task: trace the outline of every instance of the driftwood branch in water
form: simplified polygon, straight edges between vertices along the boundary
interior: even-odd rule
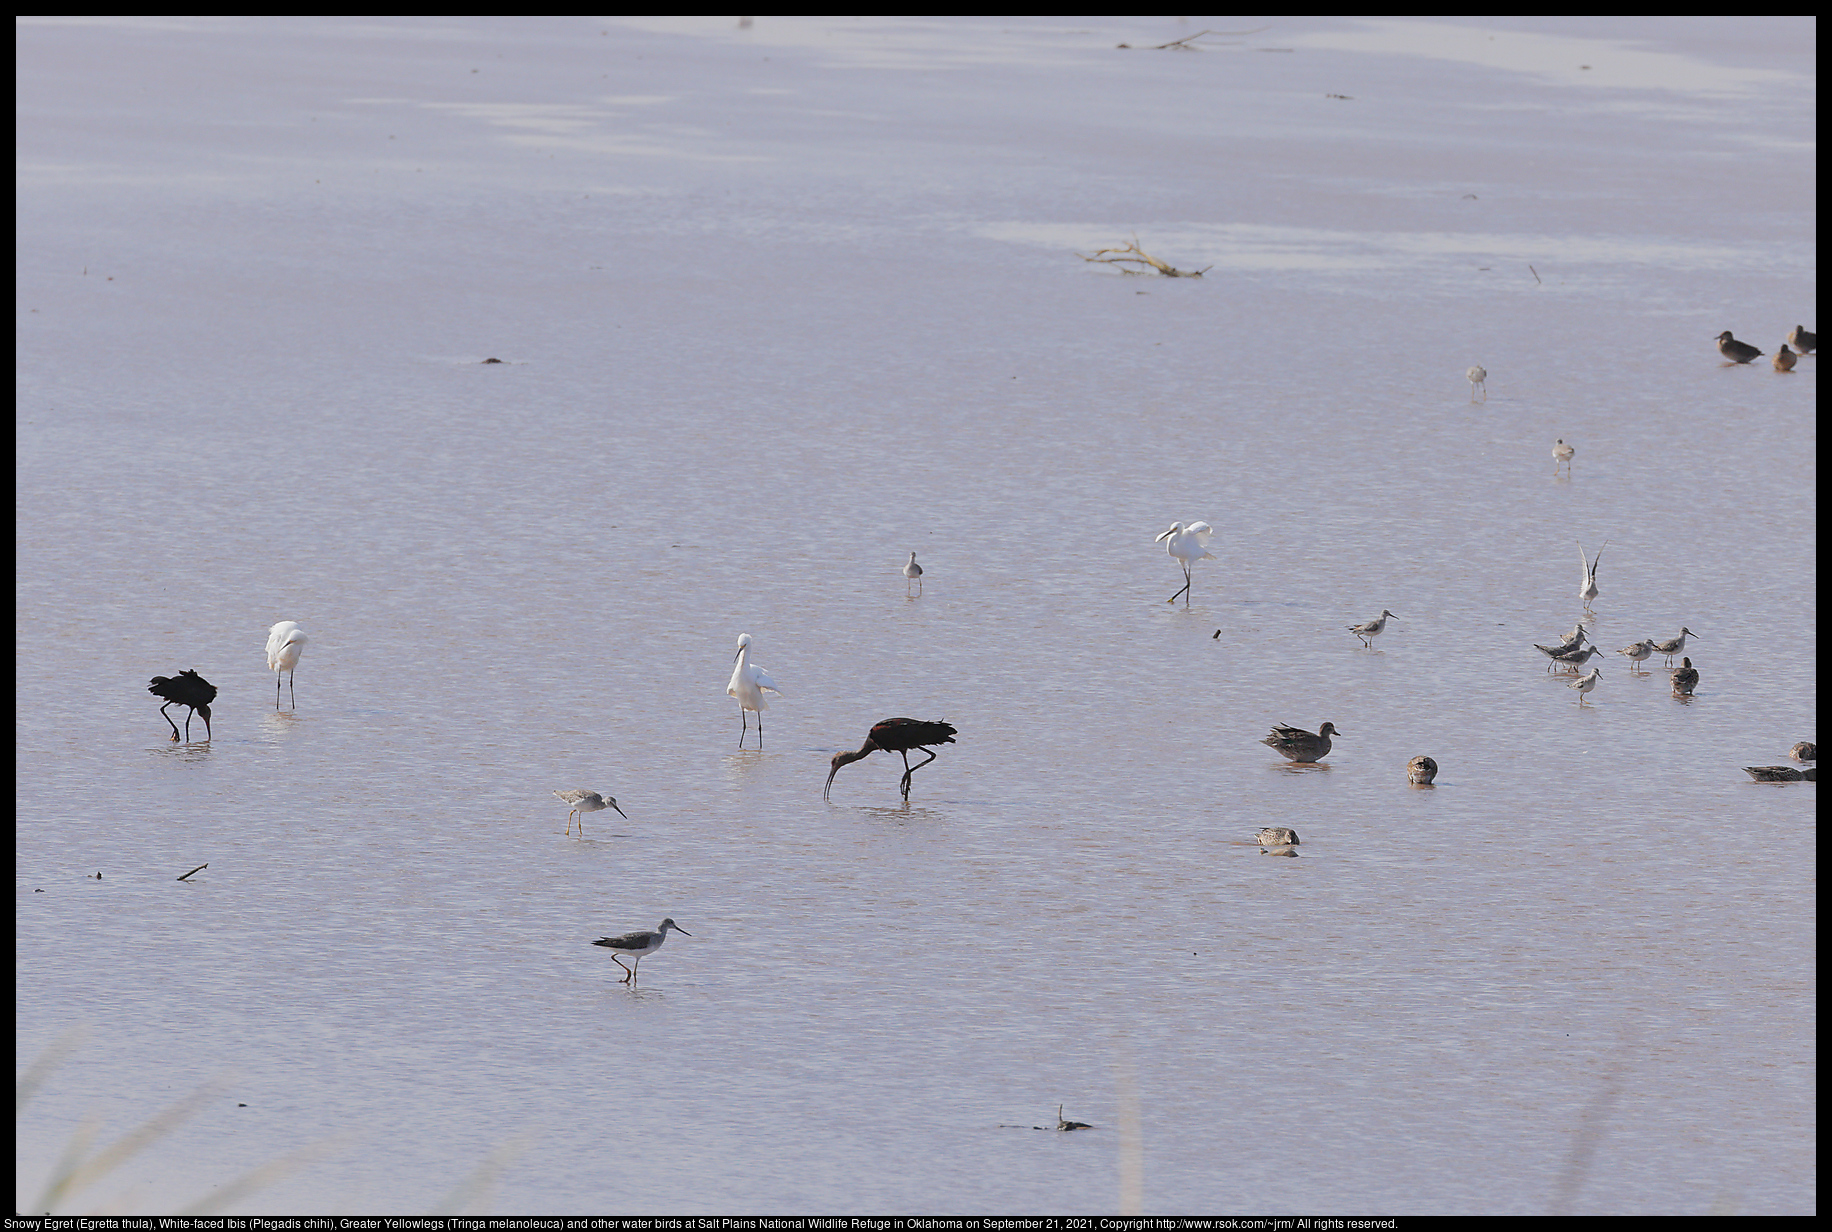
[[[1148,268],[1165,277],[1199,277],[1213,266],[1206,267],[1202,270],[1188,271],[1179,270],[1142,250],[1135,235],[1132,241],[1122,247],[1098,249],[1093,255],[1076,254],[1086,261],[1114,265],[1126,274],[1143,274]]]
[[[1204,30],[1188,36],[1144,49],[1160,49],[1193,50],[1198,49],[1195,40],[1210,34],[1223,37],[1241,37],[1262,32],[1271,27],[1262,27],[1253,30],[1241,31],[1226,31]],[[1133,45],[1125,43],[1117,44],[1115,49],[1133,49]]]

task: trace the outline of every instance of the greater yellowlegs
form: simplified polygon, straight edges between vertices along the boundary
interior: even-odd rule
[[[921,592],[921,580],[924,572],[922,568],[916,561],[916,553],[911,551],[908,563],[901,570],[906,579],[906,593],[907,595],[909,582],[914,582],[917,586],[919,596]]]
[[[1651,639],[1647,639],[1627,647],[1619,649],[1617,653],[1627,657],[1631,662],[1631,672],[1640,672],[1638,665],[1650,657],[1653,652],[1653,643]]]
[[[1594,655],[1602,653],[1601,649],[1594,644],[1575,646],[1569,650],[1562,651],[1543,646],[1535,647],[1547,655],[1550,660],[1547,670],[1555,663],[1575,668],[1584,664]]]
[[[1652,652],[1662,654],[1666,659],[1667,665],[1671,666],[1671,657],[1682,653],[1688,637],[1700,636],[1683,626],[1681,634],[1674,638],[1666,641],[1657,641],[1652,644]]]
[[[1476,388],[1481,387],[1484,402],[1486,399],[1486,370],[1478,365],[1469,368],[1466,372],[1466,376],[1471,386],[1471,402],[1476,401]]]
[[[1816,742],[1797,742],[1790,750],[1790,755],[1797,760],[1806,761],[1816,761]]]
[[[1797,325],[1790,333],[1787,340],[1800,354],[1812,354],[1816,348],[1816,333],[1805,331],[1803,326]]]
[[[1570,465],[1575,453],[1574,447],[1566,443],[1559,437],[1552,449],[1551,453],[1555,461],[1555,477],[1561,466],[1566,467],[1568,474]]]
[[[1417,785],[1433,785],[1439,767],[1433,758],[1421,755],[1413,758],[1407,765],[1408,782]]]
[[[1580,694],[1579,705],[1585,704],[1585,696],[1595,688],[1600,678],[1601,672],[1600,666],[1593,668],[1588,674],[1572,681],[1568,682],[1567,687],[1577,690]]]
[[[1185,526],[1182,522],[1174,522],[1169,529],[1156,537],[1153,542],[1166,542],[1167,553],[1181,566],[1186,580],[1184,586],[1166,601],[1173,604],[1175,598],[1182,594],[1188,606],[1191,584],[1191,571],[1193,564],[1202,559],[1215,559],[1206,546],[1213,534],[1212,528],[1206,522],[1198,521]]]
[[[1365,647],[1372,647],[1372,639],[1383,633],[1386,622],[1389,618],[1397,618],[1394,614],[1384,609],[1378,618],[1356,625],[1347,627],[1349,631],[1363,640]]]
[[[1727,360],[1739,364],[1746,364],[1765,353],[1753,346],[1735,339],[1730,331],[1725,331],[1717,337],[1718,350]]]
[[[1692,666],[1689,657],[1683,659],[1681,667],[1672,671],[1672,690],[1675,697],[1689,697],[1693,695],[1699,679],[1699,672]]]
[[[1259,742],[1272,748],[1291,761],[1306,764],[1318,762],[1330,752],[1332,745],[1331,735],[1339,734],[1331,722],[1324,722],[1317,733],[1284,725],[1275,725],[1270,735]]]
[[[679,931],[688,936],[693,935],[678,926],[672,918],[665,918],[655,931],[636,931],[619,936],[602,938],[592,944],[612,949],[613,960],[626,970],[626,977],[622,982],[633,982],[642,957],[660,949],[669,930]],[[619,955],[632,955],[637,967],[624,966]]]
[[[599,811],[609,807],[627,818],[613,797],[606,796],[599,793],[583,790],[564,790],[551,793],[564,802],[573,810],[569,812],[567,833],[570,834],[572,820],[575,815]],[[583,836],[583,817],[579,816],[581,836]]]
[[[1744,767],[1745,772],[1758,782],[1816,781],[1816,771],[1813,767],[1803,770],[1787,766],[1764,766],[1762,767]]]
[[[1290,846],[1301,845],[1300,839],[1294,829],[1283,827],[1265,827],[1258,832],[1257,840],[1261,846]]]
[[[1580,541],[1577,541],[1580,551],[1580,561],[1584,571],[1584,578],[1580,590],[1580,597],[1583,601],[1585,608],[1589,610],[1593,601],[1597,598],[1599,593],[1596,581],[1597,568],[1602,552],[1608,545],[1607,539],[1593,559],[1587,557]]]
[[[308,640],[300,626],[291,621],[282,621],[271,626],[266,646],[268,669],[276,674],[276,695],[275,708],[279,709],[279,675],[283,672],[287,674],[290,693],[294,669]],[[296,709],[296,694],[291,700]]]
[[[1541,647],[1549,651],[1569,651],[1574,649],[1582,643],[1588,635],[1581,621],[1558,643],[1551,648]]]
[[[1791,372],[1796,365],[1797,357],[1784,342],[1773,358],[1772,365],[1777,372]]]

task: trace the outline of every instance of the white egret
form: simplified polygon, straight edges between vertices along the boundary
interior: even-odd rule
[[[1180,522],[1174,522],[1168,530],[1157,536],[1154,542],[1167,542],[1167,552],[1181,566],[1186,580],[1184,587],[1167,599],[1170,604],[1181,594],[1188,605],[1191,582],[1191,567],[1197,560],[1216,558],[1205,548],[1214,532],[1207,522],[1195,521],[1186,527]]]
[[[759,750],[762,742],[761,710],[768,708],[763,695],[765,690],[783,695],[765,669],[751,663],[749,658],[752,636],[745,632],[738,639],[734,667],[727,689],[728,695],[738,700],[741,707],[741,749],[748,726],[746,712],[756,712],[759,716]]]
[[[293,672],[308,639],[302,628],[293,621],[282,621],[272,625],[266,645],[268,668],[276,674],[276,696],[275,709],[279,708],[279,676],[281,672],[287,673],[290,693]],[[291,698],[295,709],[296,705],[296,695]]]

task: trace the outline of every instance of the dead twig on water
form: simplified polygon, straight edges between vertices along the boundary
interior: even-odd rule
[[[1205,30],[1166,43],[1140,49],[1153,49],[1198,50],[1194,41],[1208,35],[1215,35],[1221,37],[1242,37],[1263,32],[1271,27],[1263,27],[1239,32]],[[1133,45],[1125,43],[1117,44],[1115,49],[1133,49]]]
[[[208,863],[193,869],[176,879],[181,882],[185,881],[197,872],[201,871],[208,868]]]
[[[1140,249],[1136,233],[1130,243],[1118,248],[1102,248],[1092,255],[1076,254],[1086,261],[1114,265],[1126,274],[1144,274],[1148,268],[1165,277],[1201,277],[1213,265],[1197,271],[1181,271]]]

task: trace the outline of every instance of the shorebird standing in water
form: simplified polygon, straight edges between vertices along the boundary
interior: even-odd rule
[[[564,790],[551,793],[564,802],[573,810],[569,813],[567,834],[569,835],[573,816],[610,808],[627,818],[613,797],[601,795],[600,793],[582,790]],[[581,836],[583,836],[583,817],[579,816]]]
[[[1585,704],[1585,696],[1596,687],[1601,675],[1601,667],[1592,667],[1591,673],[1569,682],[1566,686],[1580,692],[1579,705]]]
[[[1570,471],[1570,464],[1575,453],[1574,447],[1565,443],[1561,437],[1555,441],[1555,445],[1551,452],[1555,460],[1555,477],[1561,465],[1565,467],[1569,477]]]
[[[1725,331],[1717,337],[1718,350],[1727,360],[1737,364],[1746,364],[1765,353],[1753,346],[1735,339],[1730,331]]]
[[[1597,598],[1599,593],[1596,582],[1597,567],[1602,552],[1608,545],[1607,539],[1594,558],[1587,557],[1580,541],[1577,542],[1580,549],[1580,561],[1584,568],[1584,580],[1580,590],[1580,596],[1587,611],[1591,609],[1591,603]]]
[[[1373,639],[1383,632],[1387,619],[1398,617],[1384,608],[1379,617],[1361,624],[1347,627],[1349,631],[1362,639],[1365,647],[1371,648]]]
[[[626,976],[622,982],[633,983],[642,957],[660,949],[670,928],[689,936],[693,935],[677,925],[672,918],[665,918],[655,931],[637,931],[614,937],[602,938],[592,944],[612,949],[614,961],[626,970]],[[637,967],[625,966],[618,955],[632,955]]]
[[[1480,386],[1482,393],[1482,400],[1486,402],[1486,370],[1478,365],[1469,368],[1465,374],[1471,385],[1471,391],[1470,402],[1476,402],[1476,389]]]
[[[1156,537],[1154,542],[1166,542],[1167,553],[1181,566],[1186,580],[1184,586],[1166,601],[1173,604],[1175,598],[1182,594],[1188,606],[1191,583],[1191,571],[1193,564],[1202,559],[1215,559],[1206,546],[1213,534],[1212,528],[1205,522],[1197,521],[1185,526],[1180,522],[1174,522],[1169,529]]]
[[[912,550],[907,564],[902,568],[902,572],[906,579],[906,595],[908,591],[908,582],[916,583],[919,596],[921,592],[921,580],[924,572],[922,568],[916,561],[916,553]]]
[[[1651,639],[1647,639],[1630,646],[1620,649],[1616,652],[1626,657],[1631,661],[1631,672],[1640,672],[1639,664],[1651,656],[1653,649],[1653,643]]]
[[[1666,659],[1666,665],[1671,667],[1671,658],[1675,655],[1681,654],[1685,646],[1688,636],[1695,637],[1699,636],[1683,625],[1681,634],[1671,640],[1654,642],[1652,648],[1653,652],[1662,654]]]

